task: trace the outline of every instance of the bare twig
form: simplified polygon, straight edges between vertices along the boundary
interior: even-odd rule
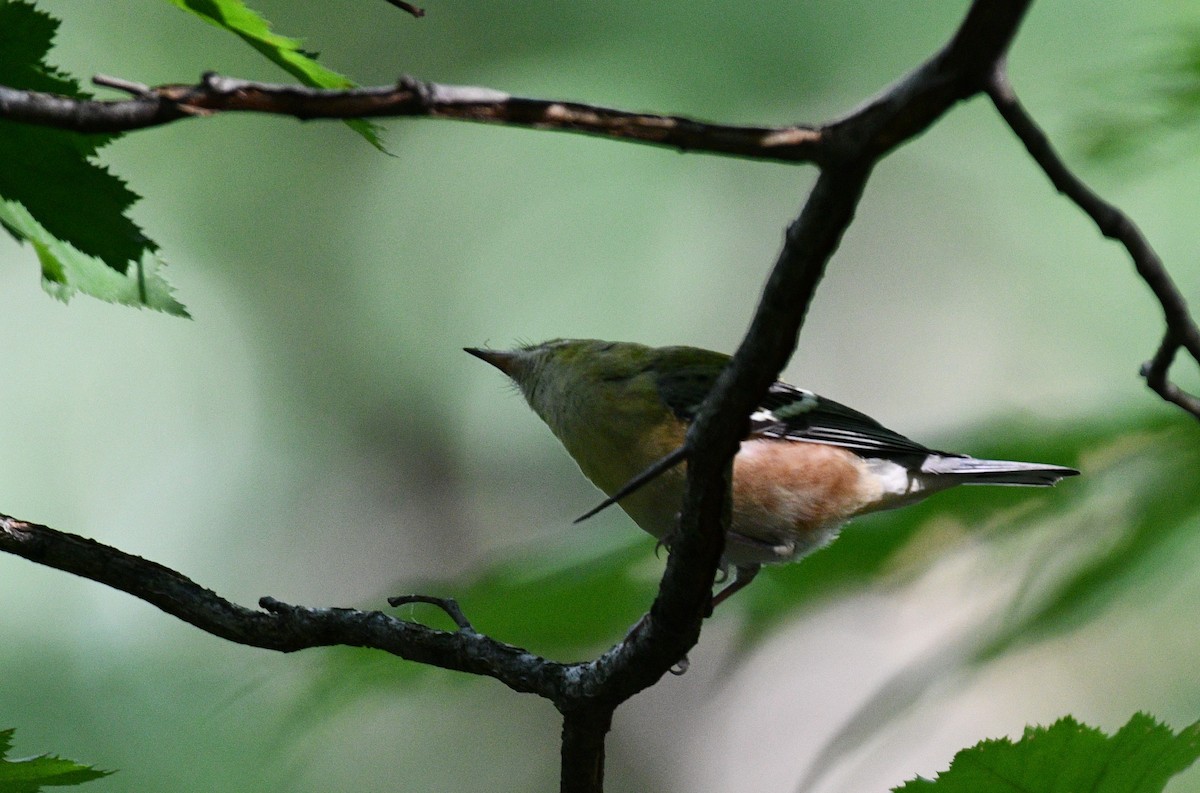
[[[794,350],[803,321],[824,271],[852,217],[873,165],[890,150],[918,135],[957,102],[984,90],[992,65],[1004,55],[1030,2],[1009,0],[975,0],[957,34],[946,47],[863,108],[820,129],[821,138],[827,145],[820,175],[798,219],[790,227],[746,337],[701,408],[688,433],[688,484],[681,514],[681,531],[673,544],[659,592],[648,616],[638,623],[627,638],[592,663],[596,681],[615,704],[659,680],[697,642],[701,622],[711,606],[711,590],[722,551],[727,520],[730,461],[744,437],[749,417]]]
[[[475,629],[465,615],[457,601],[452,598],[445,598],[416,594],[409,594],[400,596],[388,597],[388,604],[393,607],[415,603],[423,603],[436,606],[449,616],[461,630],[474,633]]]
[[[608,507],[631,495],[662,474],[678,465],[685,460],[688,454],[688,449],[685,443],[653,463],[633,478],[627,482],[616,492],[574,520],[573,523],[578,524],[594,516]]]
[[[1180,346],[1200,362],[1200,336],[1183,300],[1147,241],[1126,216],[1101,200],[1068,171],[1014,97],[1004,75],[1004,57],[1032,0],[974,0],[958,31],[943,49],[862,107],[825,125],[768,128],[719,125],[676,116],[635,113],[585,104],[515,97],[485,88],[442,85],[406,78],[391,86],[331,91],[245,81],[208,74],[196,85],[145,86],[114,78],[100,78],[100,84],[130,93],[133,99],[107,102],[81,101],[0,87],[0,118],[90,132],[131,130],[219,112],[263,112],[305,119],[410,116],[445,118],[575,132],[687,150],[820,166],[819,177],[798,218],[791,224],[747,334],[690,427],[685,445],[630,484],[631,488],[687,458],[687,485],[680,521],[657,597],[647,615],[618,643],[591,663],[559,665],[476,633],[456,603],[414,594],[398,602],[430,602],[444,609],[461,629],[453,633],[437,631],[375,612],[290,606],[266,597],[257,612],[225,601],[174,571],[106,546],[40,526],[0,517],[0,549],[123,589],[202,629],[236,642],[285,651],[337,643],[376,647],[406,659],[494,677],[515,689],[551,698],[564,717],[562,790],[597,792],[602,787],[604,743],[615,707],[668,673],[697,642],[724,546],[731,460],[747,430],[747,418],[793,352],[818,284],[855,212],[873,168],[887,153],[923,132],[956,103],[985,91],[1053,182],[1093,217],[1102,232],[1121,241],[1162,305],[1168,326],[1164,341],[1146,368],[1147,383],[1166,398],[1200,416],[1200,400],[1175,388],[1166,375]]]
[[[413,17],[420,18],[426,14],[425,10],[403,0],[385,0],[390,4],[412,15]]]
[[[873,166],[889,151],[924,131],[954,104],[982,91],[1011,42],[1031,0],[975,0],[956,34],[941,51],[862,108],[823,127],[756,128],[715,125],[679,117],[632,113],[582,104],[519,98],[487,89],[439,85],[406,78],[394,86],[331,91],[263,84],[208,75],[196,86],[158,86],[148,95],[121,102],[82,102],[0,88],[0,117],[87,131],[111,131],[165,123],[189,115],[228,111],[278,112],[301,118],[430,116],[579,132],[691,150],[820,165],[821,173],[800,217],[791,225],[747,335],[693,422],[686,442],[688,469],[680,532],[673,544],[658,594],[648,614],[621,641],[593,662],[571,667],[553,664],[464,629],[450,635],[378,615],[352,616],[421,640],[395,639],[398,645],[332,630],[342,622],[324,610],[303,609],[264,599],[269,616],[251,612],[269,634],[283,617],[299,642],[366,644],[450,668],[475,667],[519,690],[533,690],[552,699],[564,716],[562,790],[601,791],[604,742],[615,707],[673,669],[697,642],[724,545],[731,460],[745,434],[749,415],[793,352],[806,314],[825,269],[853,215]],[[189,620],[209,630],[208,606]],[[489,652],[481,659],[472,653],[458,654],[464,643]],[[122,588],[159,604],[125,580]],[[435,641],[451,645],[435,652],[422,642]],[[190,594],[208,603],[201,590]]]
[[[561,747],[561,766],[563,770],[560,793],[594,793],[603,789],[604,766],[604,740],[611,727],[613,708],[602,706],[589,705],[564,711]]]
[[[98,74],[92,77],[92,83],[98,86],[112,88],[140,98],[149,98],[153,96],[153,89],[145,84],[107,75]]]
[[[1140,371],[1149,387],[1165,399],[1200,419],[1200,399],[1178,388],[1169,378],[1169,370],[1178,349],[1183,348],[1200,364],[1200,331],[1190,314],[1185,300],[1157,254],[1134,221],[1116,206],[1104,200],[1071,171],[1052,146],[1048,138],[1021,104],[1008,78],[1004,61],[996,63],[987,86],[988,95],[1002,117],[1058,191],[1066,196],[1090,217],[1104,236],[1116,240],[1125,247],[1139,275],[1152,291],[1162,308],[1166,324],[1163,340],[1153,358],[1142,365]]]
[[[133,99],[115,101],[81,100],[0,86],[0,118],[85,132],[108,133],[153,127],[189,117],[225,112],[253,112],[292,116],[303,120],[426,116],[579,133],[680,149],[786,162],[819,162],[822,150],[819,132],[807,126],[760,127],[713,124],[684,117],[631,112],[581,103],[517,97],[488,88],[437,84],[404,77],[396,85],[335,90],[247,81],[207,73],[198,84],[149,87],[112,77],[100,77],[101,84],[134,94]]]

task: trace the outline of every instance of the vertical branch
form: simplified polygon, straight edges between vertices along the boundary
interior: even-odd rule
[[[593,705],[563,710],[560,789],[561,793],[602,793],[605,756],[605,739],[610,729],[614,708],[609,705]]]

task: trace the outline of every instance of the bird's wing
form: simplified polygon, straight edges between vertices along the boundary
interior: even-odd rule
[[[777,382],[769,390],[759,409],[751,417],[751,432],[753,436],[828,444],[843,447],[862,455],[871,457],[924,456],[932,453],[953,456],[943,452],[937,452],[885,427],[867,415],[807,390]]]
[[[866,457],[923,457],[932,453],[953,457],[957,455],[934,451],[887,428],[865,414],[805,390],[777,381],[751,417],[750,437],[774,438],[839,446]],[[658,375],[659,393],[678,418],[690,421],[712,387],[729,357],[716,353],[679,348],[678,359]]]

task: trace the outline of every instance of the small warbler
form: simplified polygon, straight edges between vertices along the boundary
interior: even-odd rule
[[[793,561],[831,542],[845,521],[862,514],[907,505],[959,484],[1050,486],[1079,471],[1056,465],[977,459],[969,456],[932,450],[882,426],[869,416],[800,388],[776,381],[750,419],[750,431],[733,460],[731,520],[721,568],[736,567],[737,578],[714,597],[714,606],[750,582],[762,564]],[[609,497],[684,442],[687,426],[730,358],[726,354],[684,346],[654,348],[634,343],[561,339],[505,351],[465,348],[509,376],[589,479]],[[668,545],[677,526],[685,479],[683,466],[675,466],[617,502],[640,527]]]

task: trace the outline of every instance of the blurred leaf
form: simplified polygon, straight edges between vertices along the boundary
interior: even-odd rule
[[[1007,739],[987,740],[957,753],[948,770],[932,781],[919,777],[893,789],[898,793],[1144,793],[1161,792],[1170,778],[1191,766],[1200,755],[1200,722],[1187,727],[1177,735],[1148,715],[1138,713],[1112,737],[1065,716],[1049,728],[1030,726],[1016,744]]]
[[[1000,459],[1041,460],[1080,466],[1085,474],[1044,493],[1017,488],[958,488],[915,506],[853,522],[830,548],[795,564],[769,570],[765,587],[760,581],[736,597],[748,613],[743,635],[748,647],[819,597],[878,579],[886,571],[915,575],[939,558],[944,547],[982,539],[978,532],[1006,510],[1021,508],[993,529],[1010,538],[1054,524],[1058,550],[1080,546],[1082,557],[1072,569],[1060,570],[1035,607],[1009,623],[979,655],[980,662],[995,655],[1019,639],[1043,638],[1081,623],[1147,574],[1145,565],[1168,563],[1172,557],[1154,555],[1181,537],[1192,536],[1200,522],[1200,488],[1179,486],[1179,472],[1200,470],[1200,431],[1192,420],[1170,418],[1078,427],[1062,433],[1032,426],[991,428],[986,437],[1016,439],[1002,445],[981,442],[967,445],[977,455]]]
[[[813,789],[840,760],[861,748],[922,699],[930,687],[947,682],[955,674],[968,674],[1016,646],[1051,638],[1095,618],[1120,596],[1139,591],[1139,586],[1179,563],[1178,546],[1200,533],[1200,488],[1180,486],[1180,474],[1200,469],[1200,432],[1193,421],[1175,418],[1112,425],[1054,439],[1042,432],[1015,434],[1036,439],[1051,460],[1078,460],[1084,475],[1020,510],[1012,509],[993,515],[991,534],[978,513],[964,525],[984,526],[986,531],[950,535],[950,545],[987,540],[992,548],[1003,544],[1016,550],[1007,557],[1012,584],[993,610],[965,628],[957,638],[946,640],[884,681],[829,738],[816,755],[799,790]],[[901,550],[879,568],[900,566],[902,558],[919,569],[936,562],[942,554],[927,554],[926,563]],[[986,450],[988,456],[1036,459],[1037,452],[1006,447]],[[912,531],[906,525],[901,531],[919,548],[922,533],[937,531],[936,522]],[[941,497],[951,513],[956,505],[949,496],[975,495],[965,488]],[[994,553],[982,563],[994,566]],[[926,552],[937,543],[925,542]]]
[[[1158,52],[1151,55],[1146,65],[1122,69],[1117,75],[1105,80],[1106,86],[1133,77],[1137,85],[1126,86],[1126,95],[1119,104],[1123,109],[1118,113],[1106,110],[1082,122],[1077,136],[1084,155],[1098,161],[1112,162],[1144,152],[1168,135],[1195,134],[1200,128],[1200,29],[1194,25],[1179,29]]]
[[[187,315],[159,274],[162,264],[155,256],[157,247],[125,213],[138,198],[123,181],[92,161],[99,148],[117,136],[89,135],[10,122],[0,122],[0,150],[5,156],[0,173],[0,223],[11,236],[34,247],[42,266],[43,285],[53,294],[63,299],[78,291],[109,301],[145,306],[181,315]],[[57,30],[58,21],[20,0],[0,0],[0,84],[20,89],[53,93],[83,99],[91,98],[75,81],[44,61]]]
[[[1048,583],[1033,607],[1020,614],[977,653],[976,663],[986,662],[1016,644],[1041,640],[1083,624],[1120,595],[1179,559],[1171,550],[1200,531],[1200,489],[1191,481],[1181,487],[1180,473],[1200,471],[1200,432],[1193,421],[1179,421],[1177,427],[1129,433],[1084,459],[1090,478],[1067,498],[1069,511],[1062,516],[1061,525],[1078,536],[1062,536],[1060,548],[1074,542],[1092,545],[1092,553]]]
[[[1017,547],[1010,560],[1014,594],[963,639],[919,660],[879,688],[833,742],[843,749],[856,747],[917,700],[931,683],[990,659],[1018,642],[1044,639],[1084,622],[1174,558],[1171,542],[1200,528],[1200,488],[1179,486],[1179,472],[1200,470],[1199,432],[1192,423],[1172,416],[1164,419],[1095,422],[1057,431],[1031,423],[992,426],[962,446],[981,456],[1081,465],[1085,475],[1046,492],[1015,488],[960,488],[913,507],[856,520],[833,545],[795,564],[768,568],[755,583],[723,606],[714,619],[727,619],[741,611],[743,633],[734,646],[740,658],[785,624],[828,599],[868,586],[887,586],[916,577],[952,551],[986,542]],[[618,640],[652,600],[660,564],[654,561],[649,540],[639,540],[627,546],[563,563],[532,552],[491,565],[467,581],[444,581],[406,586],[406,590],[457,598],[479,631],[561,661],[586,657]],[[328,666],[316,685],[324,694],[351,697],[374,684],[408,681],[419,668],[372,651],[341,649],[329,652]],[[404,618],[425,617],[433,627],[454,628],[439,612],[408,606]],[[1029,563],[1046,557],[1048,547],[1056,566],[1048,571]]]
[[[974,536],[996,516],[1020,507],[1022,523],[1031,523],[1045,516],[1066,513],[1078,505],[1081,494],[1079,485],[1088,481],[1088,470],[1083,477],[1067,480],[1050,491],[1034,491],[1026,488],[964,487],[941,493],[917,505],[864,517],[850,523],[830,547],[803,559],[800,563],[768,568],[753,585],[729,602],[743,608],[747,618],[742,627],[741,652],[748,652],[764,637],[819,601],[880,579],[887,572],[905,571],[910,577],[939,559],[948,548]],[[977,456],[995,459],[1029,460],[1074,465],[1091,449],[1114,436],[1137,430],[1140,426],[1076,426],[1069,428],[1054,428],[1029,422],[997,422],[975,432],[975,439],[957,439],[954,445]]]
[[[510,559],[487,569],[468,582],[440,582],[417,586],[418,591],[456,597],[477,629],[500,640],[518,643],[534,652],[556,658],[582,657],[615,641],[636,622],[652,601],[658,577],[639,576],[636,572],[654,561],[651,542],[638,537],[636,542],[610,550],[601,555],[564,563],[544,560]]]
[[[279,35],[271,30],[269,22],[256,12],[250,9],[240,0],[167,0],[172,4],[201,18],[213,25],[235,34],[268,59],[308,86],[316,88],[341,89],[354,87],[354,83],[344,76],[319,64],[315,59],[315,54],[304,51],[299,40]],[[381,128],[377,125],[362,119],[351,119],[344,123],[381,151],[386,151],[380,138]]]
[[[657,574],[639,574],[653,564],[657,572],[652,542],[638,537],[638,541],[609,550],[597,556],[592,553],[565,562],[529,554],[518,554],[485,569],[467,581],[432,581],[404,584],[405,591],[456,598],[476,629],[497,640],[521,646],[546,657],[564,660],[583,659],[618,641],[649,606],[656,590]],[[336,648],[329,650],[325,667],[315,679],[312,696],[305,698],[308,705],[339,698],[353,698],[374,684],[408,684],[414,674],[433,669],[419,664],[407,663],[375,651],[355,648]],[[456,630],[448,618],[435,607],[416,604],[400,607],[397,616],[446,630]]]
[[[112,773],[50,755],[43,755],[22,760],[8,760],[7,755],[11,748],[14,729],[0,730],[0,793],[36,793],[44,786],[72,786],[104,777]]]

